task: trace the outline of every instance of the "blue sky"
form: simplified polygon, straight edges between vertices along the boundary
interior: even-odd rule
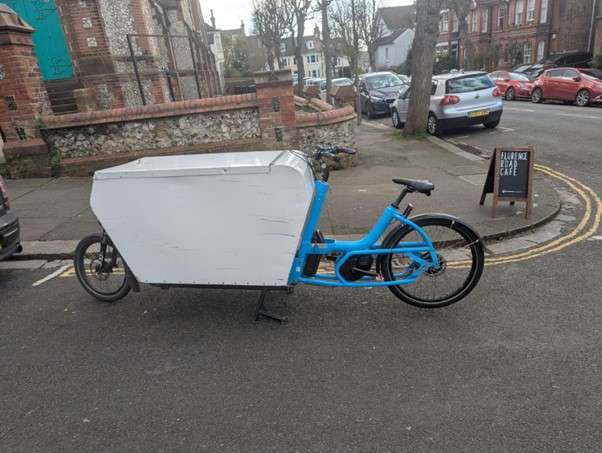
[[[251,14],[252,2],[249,0],[200,0],[202,11],[206,22],[210,24],[210,10],[213,9],[217,28],[226,29],[239,28],[241,19],[245,22],[247,33],[251,33]],[[384,0],[380,3],[384,6],[391,6],[411,4],[414,0]],[[320,23],[320,17],[314,19],[310,19],[306,25],[306,29],[311,33],[314,22]]]

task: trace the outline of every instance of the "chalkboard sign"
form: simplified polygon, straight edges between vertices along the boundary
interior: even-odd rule
[[[527,218],[530,214],[532,201],[532,191],[534,151],[532,148],[496,148],[492,156],[490,165],[481,198],[480,205],[484,204],[486,194],[493,193],[492,214],[494,217],[498,201],[509,201],[512,205],[517,201],[522,201],[526,203],[525,214]]]

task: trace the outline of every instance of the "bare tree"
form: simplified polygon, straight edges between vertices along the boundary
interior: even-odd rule
[[[439,27],[440,12],[443,0],[416,0],[416,30],[412,50],[413,54],[412,63],[412,77],[410,89],[411,94],[409,102],[407,120],[404,129],[404,135],[415,135],[424,132],[427,126],[432,85],[433,61],[434,52],[439,32]]]
[[[369,58],[369,63],[372,70],[376,70],[376,43],[384,35],[384,30],[381,23],[378,19],[377,13],[378,11],[378,4],[376,0],[358,0],[357,15],[358,25],[360,36],[367,49]]]
[[[255,29],[267,51],[268,64],[270,71],[274,71],[276,65],[280,69],[282,63],[281,58],[280,42],[282,37],[290,27],[290,23],[292,16],[288,13],[282,0],[258,0],[253,3],[253,20]]]
[[[356,99],[357,122],[361,124],[361,109],[359,93],[359,58],[361,49],[360,44],[360,37],[358,28],[358,2],[362,0],[335,0],[331,6],[330,14],[333,25],[333,30],[341,46],[343,53],[349,60],[352,71],[355,77],[354,84],[358,89],[358,95]]]
[[[466,36],[468,28],[468,23],[467,19],[470,11],[472,0],[447,0],[447,5],[451,12],[456,14],[458,21],[458,35],[457,58],[458,67],[460,67],[461,57],[461,50],[464,44],[464,40]],[[451,44],[448,49],[451,56]]]
[[[300,97],[303,93],[303,79],[305,76],[305,71],[303,57],[303,52],[305,27],[305,23],[308,18],[312,4],[312,0],[284,0],[284,6],[292,15],[294,20],[289,24],[289,28],[295,49],[295,56],[297,67],[297,77],[298,82],[297,87],[297,93]]]
[[[353,15],[358,0],[335,0],[331,5],[329,12],[332,23],[333,33],[340,44],[342,53],[348,58],[352,72],[358,74],[360,47],[359,33],[357,31],[357,16]]]

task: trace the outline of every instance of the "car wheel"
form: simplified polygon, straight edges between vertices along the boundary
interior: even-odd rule
[[[402,128],[402,124],[400,120],[399,115],[396,109],[393,109],[392,112],[392,121],[393,125],[396,129],[400,129]]]
[[[433,113],[429,113],[429,114],[427,122],[427,132],[432,135],[438,135],[441,133],[438,119],[436,117]]]
[[[543,97],[543,93],[541,89],[540,88],[536,88],[532,93],[531,98],[532,102],[535,103],[540,103],[544,100]]]
[[[484,123],[484,125],[486,128],[493,129],[497,127],[499,125],[500,121],[499,118],[498,120],[491,122]]]
[[[511,101],[515,99],[515,95],[514,90],[512,87],[509,87],[506,91],[505,95],[505,99],[509,101]]]
[[[590,94],[588,90],[583,89],[578,92],[576,98],[575,102],[577,106],[584,107],[588,105],[590,101]]]

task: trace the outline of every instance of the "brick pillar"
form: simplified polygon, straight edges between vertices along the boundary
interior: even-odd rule
[[[292,146],[297,143],[297,136],[295,116],[295,107],[291,73],[289,69],[272,72],[260,72],[254,74],[259,112],[259,123],[263,141],[270,144],[281,144]]]
[[[41,137],[39,120],[42,114],[48,114],[50,110],[47,92],[42,82],[32,40],[33,29],[8,7],[0,2],[0,127],[5,140],[4,153],[12,176],[40,176],[49,174],[48,147]]]

